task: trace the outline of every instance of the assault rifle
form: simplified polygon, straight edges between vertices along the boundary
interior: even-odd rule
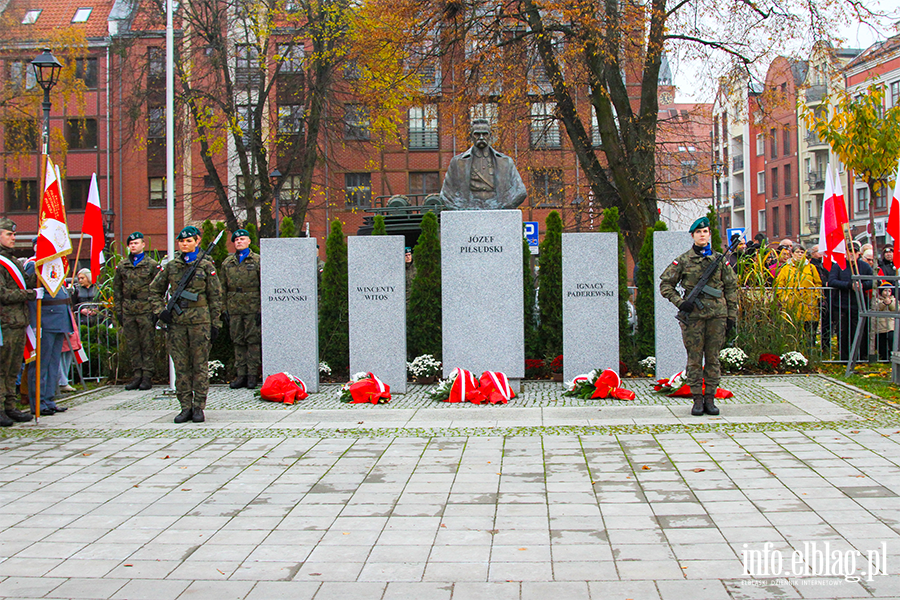
[[[158,317],[160,321],[168,325],[172,324],[172,313],[181,314],[184,310],[179,303],[182,299],[189,301],[197,301],[200,297],[195,293],[185,290],[191,282],[201,261],[208,256],[221,238],[224,233],[223,229],[214,240],[210,243],[206,249],[203,249],[184,274],[175,289],[171,294],[165,308]]]
[[[704,308],[699,297],[702,292],[715,298],[719,298],[723,295],[722,291],[709,286],[708,283],[716,271],[723,260],[735,250],[740,240],[740,236],[734,235],[730,245],[725,252],[721,254],[705,269],[700,278],[689,294],[683,299],[682,304],[691,303],[700,309]],[[688,317],[689,313],[679,309],[675,319],[686,325],[688,324]]]

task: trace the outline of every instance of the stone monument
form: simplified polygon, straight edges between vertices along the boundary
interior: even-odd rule
[[[524,340],[522,242],[522,216],[519,210],[445,211],[441,213],[441,246],[443,371],[445,378],[456,366],[471,371],[478,377],[484,370],[501,371],[511,380],[521,379],[524,375]],[[517,390],[518,381],[510,383]]]
[[[618,273],[615,267],[618,263],[618,236],[614,232],[597,233],[562,233],[563,355],[564,380],[570,381],[580,374],[588,373],[593,369],[612,369],[619,373],[619,322]]]
[[[406,345],[406,281],[404,247],[404,236],[349,236],[348,241],[348,282],[350,373],[372,372],[391,388],[391,392],[405,393],[407,388]]]
[[[261,270],[261,299],[263,378],[275,373],[287,372],[302,379],[309,393],[317,392],[319,382],[317,272],[317,243],[315,238],[265,238],[260,240],[262,261]]]
[[[472,124],[472,132],[473,146],[466,151],[452,158],[441,191],[441,198],[446,208],[456,210],[492,210],[517,208],[526,198],[526,189],[512,158],[493,149],[491,145],[491,130],[489,122],[484,119],[475,119]]]
[[[692,242],[688,232],[656,231],[654,235],[654,263],[653,280],[655,299],[655,338],[656,378],[667,378],[686,368],[687,356],[682,340],[682,335],[679,322],[675,318],[678,309],[661,295],[659,289],[660,275],[671,262],[689,248]]]

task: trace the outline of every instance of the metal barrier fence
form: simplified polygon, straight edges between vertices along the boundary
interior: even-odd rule
[[[83,303],[73,310],[81,338],[82,345],[87,356],[87,360],[80,365],[81,377],[85,380],[91,380],[98,381],[109,376],[109,357],[116,353],[117,343],[117,335],[112,313],[104,306],[98,303]],[[70,377],[77,371],[76,366],[73,361]]]

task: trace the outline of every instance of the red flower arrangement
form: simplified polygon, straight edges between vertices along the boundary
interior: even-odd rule
[[[688,385],[684,383],[684,372],[682,371],[669,378],[659,379],[653,387],[655,392],[671,397],[683,397],[688,398],[692,397],[692,390]],[[715,397],[720,399],[724,399],[733,397],[733,392],[722,388],[716,388]],[[705,380],[702,384],[702,393],[706,393]]]
[[[781,360],[779,356],[773,354],[767,353],[762,353],[759,358],[759,365],[763,368],[768,369],[775,370],[779,367]]]
[[[542,377],[545,375],[545,370],[546,366],[544,360],[540,359],[525,359],[525,377],[529,379],[534,379]]]
[[[549,366],[551,373],[561,373],[563,370],[563,355],[559,355],[550,362]]]

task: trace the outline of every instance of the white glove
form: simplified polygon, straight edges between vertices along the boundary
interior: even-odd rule
[[[44,295],[44,287],[40,287],[35,289],[36,295],[36,300],[40,300],[43,299]]]

